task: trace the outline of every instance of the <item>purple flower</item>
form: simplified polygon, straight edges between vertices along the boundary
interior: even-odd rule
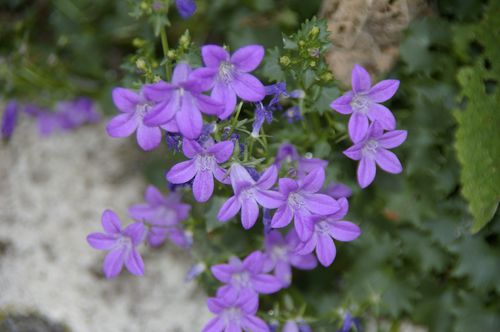
[[[183,235],[178,233],[181,229],[179,223],[188,217],[191,206],[187,204],[182,203],[180,195],[172,193],[165,197],[161,193],[155,186],[148,186],[145,193],[145,199],[147,203],[133,205],[129,209],[129,214],[131,218],[139,221],[143,221],[148,224],[149,228],[147,238],[148,242],[152,247],[156,247],[162,244],[167,237],[171,237],[174,243],[183,243],[186,241],[179,241],[179,236]],[[182,248],[187,245],[181,245]]]
[[[345,155],[351,159],[360,161],[357,170],[357,177],[359,185],[364,188],[370,185],[374,180],[376,173],[376,164],[383,170],[389,173],[396,174],[402,172],[402,166],[399,160],[395,154],[388,150],[396,147],[400,145],[406,140],[407,134],[406,130],[396,130],[383,133],[383,129],[379,123],[375,120],[371,125],[363,139],[343,152]]]
[[[347,186],[341,183],[335,183],[331,182],[324,191],[324,193],[336,199],[343,198],[341,197],[349,198],[352,194],[352,190]]]
[[[229,179],[227,178],[224,170],[218,165],[227,161],[232,155],[234,148],[234,143],[230,141],[223,141],[208,147],[203,147],[195,141],[184,138],[182,147],[184,155],[191,159],[180,163],[173,166],[166,176],[167,180],[172,183],[177,184],[185,183],[194,178],[193,185],[193,192],[195,199],[199,202],[205,202],[211,197],[214,187],[213,177],[223,183],[228,183]]]
[[[167,145],[169,149],[175,152],[179,152],[180,150],[180,148],[182,137],[180,134],[166,132],[165,138]]]
[[[208,298],[207,303],[208,307],[211,312],[218,316],[209,321],[202,331],[203,332],[241,332],[242,330],[256,332],[269,332],[269,328],[265,322],[258,317],[256,315],[258,308],[258,297],[248,293],[236,298],[227,298],[219,296],[215,298]]]
[[[161,141],[161,130],[156,126],[150,126],[144,122],[146,116],[152,112],[155,102],[145,96],[144,92],[137,93],[128,89],[118,87],[113,90],[112,95],[113,101],[115,105],[122,114],[115,116],[107,125],[106,129],[109,136],[119,138],[129,136],[137,130],[137,142],[142,149],[147,151],[153,149],[159,145]]]
[[[202,262],[200,262],[191,266],[186,275],[184,281],[187,282],[192,281],[206,270],[206,264]]]
[[[271,101],[269,103],[270,106],[278,103],[279,101],[280,96],[288,97],[288,94],[286,90],[286,83],[284,82],[280,82],[267,86],[265,86],[265,94],[272,97]]]
[[[285,323],[282,332],[312,332],[312,331],[308,324],[306,323],[302,320],[297,321],[295,320],[290,320]]]
[[[61,129],[70,130],[77,128],[87,123],[95,123],[99,121],[101,116],[97,113],[94,102],[90,99],[85,97],[81,97],[70,101],[65,101],[57,103],[55,107],[56,113],[60,118]]]
[[[292,123],[296,121],[299,121],[303,119],[302,115],[298,106],[295,106],[288,108],[283,114],[286,118],[288,121],[288,123]]]
[[[358,318],[353,318],[349,312],[350,311],[347,311],[344,317],[344,321],[342,327],[336,332],[349,332],[353,326],[355,327],[355,331],[362,331],[362,327],[360,322]]]
[[[284,143],[279,147],[275,161],[275,164],[279,166],[284,162],[287,163],[297,163],[297,175],[299,178],[303,177],[310,172],[315,169],[319,167],[324,169],[328,166],[328,161],[317,158],[312,158],[312,156],[307,156],[303,157],[299,155],[294,145],[288,143]]]
[[[264,265],[263,269],[266,273],[274,270],[274,274],[281,282],[283,287],[288,287],[291,283],[292,274],[291,269],[292,266],[299,269],[306,270],[314,269],[317,265],[317,261],[313,254],[303,255],[298,255],[295,251],[296,247],[300,242],[295,230],[291,229],[285,238],[281,234],[279,231],[274,230],[268,233],[265,238],[265,248],[266,248]]]
[[[176,6],[178,11],[180,15],[183,19],[186,19],[192,16],[195,12],[197,8],[196,4],[194,0],[176,0]]]
[[[2,117],[1,132],[1,136],[6,139],[10,138],[14,131],[16,125],[19,109],[16,101],[12,99],[7,105],[5,109],[4,113]]]
[[[37,123],[38,131],[40,136],[48,136],[56,131],[61,129],[61,119],[58,114],[41,108],[35,105],[28,104],[24,110],[27,115],[36,119]]]
[[[107,278],[112,278],[118,275],[122,269],[124,264],[129,272],[135,275],[144,275],[144,264],[142,258],[136,248],[143,240],[145,233],[145,228],[142,222],[137,222],[129,225],[122,230],[119,217],[112,210],[106,210],[103,213],[101,222],[105,233],[92,233],[87,236],[87,241],[92,248],[100,250],[109,250],[103,264],[103,269],[104,273]]]
[[[360,227],[348,221],[340,220],[347,214],[349,205],[347,199],[341,197],[338,201],[340,206],[340,210],[333,214],[325,216],[320,216],[316,215],[311,217],[311,219],[314,223],[314,230],[311,237],[307,240],[299,244],[296,248],[296,253],[304,255],[316,250],[316,255],[321,264],[326,267],[332,264],[336,255],[336,248],[333,239],[340,241],[347,242],[355,240],[361,233]]]
[[[274,109],[272,106],[265,106],[261,103],[256,104],[255,113],[255,119],[253,124],[252,131],[251,135],[254,137],[258,137],[259,135],[260,130],[265,120],[269,124],[272,122]]]
[[[230,257],[228,264],[221,264],[212,266],[211,270],[215,278],[226,285],[220,287],[217,294],[220,296],[233,299],[248,293],[252,294],[257,298],[259,294],[270,294],[279,291],[282,287],[280,280],[274,276],[263,272],[264,257],[261,252],[255,251],[249,255],[242,261],[236,257]]]
[[[198,77],[202,77],[209,82],[213,89],[211,95],[214,99],[224,103],[225,105],[224,112],[218,116],[221,119],[227,119],[233,112],[236,105],[236,95],[243,100],[251,102],[257,102],[264,99],[266,92],[263,84],[254,76],[248,73],[257,68],[263,59],[265,51],[263,47],[259,45],[251,45],[243,47],[239,49],[231,55],[222,47],[215,45],[207,45],[202,47],[202,55],[203,61],[206,67],[198,69],[195,72]]]
[[[354,143],[359,142],[365,135],[369,127],[369,123],[368,119],[379,122],[384,130],[394,130],[397,122],[389,109],[379,103],[384,102],[391,98],[396,92],[399,86],[399,80],[383,80],[372,87],[369,73],[361,66],[355,65],[352,72],[352,90],[346,93],[332,102],[330,106],[339,113],[344,114],[352,114],[348,124],[350,137]]]
[[[278,174],[276,166],[270,166],[256,182],[244,167],[237,163],[231,165],[230,174],[230,178],[234,193],[222,206],[217,217],[220,221],[225,222],[232,218],[241,210],[241,221],[244,228],[249,230],[255,223],[259,214],[259,205],[269,209],[276,208],[282,204],[282,195],[278,192],[269,190],[276,182]]]
[[[153,84],[145,85],[143,89],[146,96],[157,103],[152,112],[145,117],[145,124],[152,126],[160,126],[164,129],[170,132],[179,132],[185,137],[191,139],[196,139],[201,135],[203,124],[202,113],[209,115],[219,115],[223,110],[223,105],[211,98],[201,93],[209,89],[209,85],[206,81],[195,76],[190,66],[185,63],[178,63],[173,72],[172,82],[168,83],[161,81]]]
[[[286,227],[294,218],[294,223],[297,234],[302,241],[308,240],[311,236],[313,232],[313,224],[310,218],[312,214],[323,215],[327,215],[332,214],[338,211],[340,207],[336,200],[329,196],[317,193],[321,188],[325,179],[325,173],[323,168],[317,168],[298,181],[288,178],[281,178],[279,181],[279,191],[283,194],[284,198],[283,202],[274,215],[270,225],[274,228],[279,228]]]

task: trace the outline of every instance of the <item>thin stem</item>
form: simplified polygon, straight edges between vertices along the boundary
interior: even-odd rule
[[[241,111],[243,103],[241,102],[240,102],[237,107],[236,113],[232,120],[231,121],[231,127],[230,131],[228,135],[229,138],[234,131],[235,129],[235,127],[238,121],[239,115]]]
[[[171,76],[170,61],[168,58],[168,52],[169,48],[166,30],[166,26],[163,26],[163,27],[160,32],[162,45],[163,53],[165,60],[165,65],[166,77],[167,81],[170,81]]]

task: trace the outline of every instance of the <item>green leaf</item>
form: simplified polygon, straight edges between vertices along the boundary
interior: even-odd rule
[[[270,80],[276,82],[285,80],[285,74],[281,67],[280,62],[279,64],[280,52],[276,46],[274,49],[270,49],[267,54],[264,63],[264,65],[262,70],[264,75]]]
[[[226,200],[226,198],[215,196],[210,199],[210,206],[206,212],[205,217],[206,231],[209,233],[218,228],[225,225],[224,224],[224,223],[218,221],[217,217],[218,211],[219,213],[220,208]]]

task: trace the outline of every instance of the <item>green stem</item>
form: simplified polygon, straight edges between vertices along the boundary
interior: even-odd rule
[[[234,117],[232,118],[231,123],[231,127],[230,131],[228,135],[229,138],[233,132],[234,132],[236,124],[237,124],[238,120],[242,107],[243,103],[241,102],[240,102],[237,107],[236,113]]]
[[[170,81],[171,76],[170,61],[168,58],[168,52],[169,48],[166,30],[166,26],[163,26],[163,27],[160,32],[161,36],[161,40],[164,58],[165,58],[165,65],[166,77],[167,81]]]

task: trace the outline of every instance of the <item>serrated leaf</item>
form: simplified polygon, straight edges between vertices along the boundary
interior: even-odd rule
[[[285,74],[281,67],[280,62],[279,64],[280,52],[276,46],[274,49],[270,49],[267,54],[264,63],[263,70],[262,68],[263,75],[267,77],[271,81],[279,82],[285,80]]]

